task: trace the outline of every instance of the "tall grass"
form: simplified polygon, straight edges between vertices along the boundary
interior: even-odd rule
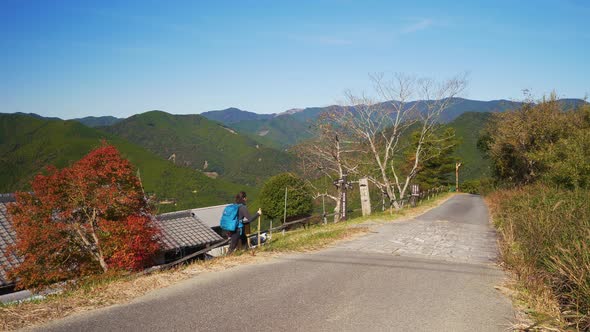
[[[495,192],[487,197],[494,216],[494,221],[501,235],[501,254],[505,263],[515,274],[530,295],[531,303],[535,310],[558,318],[569,326],[579,330],[590,331],[590,190],[562,190],[541,185],[535,185],[522,188]]]

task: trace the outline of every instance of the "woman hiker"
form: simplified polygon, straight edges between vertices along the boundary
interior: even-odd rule
[[[262,213],[261,209],[259,208],[254,216],[251,216],[246,206],[247,202],[247,196],[245,192],[241,191],[236,195],[235,199],[235,203],[240,205],[238,212],[238,220],[243,223],[244,227],[238,228],[233,232],[227,232],[231,240],[228,253],[232,253],[237,247],[239,242],[241,242],[241,246],[247,246],[247,239],[246,234],[250,233],[250,223],[258,218]]]

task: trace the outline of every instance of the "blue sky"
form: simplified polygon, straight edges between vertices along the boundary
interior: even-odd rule
[[[360,92],[370,90],[369,72],[402,73],[441,79],[467,71],[470,82],[465,97],[482,100],[522,98],[522,89],[529,89],[538,97],[555,89],[561,97],[583,98],[590,90],[590,4],[583,0],[523,1],[355,1],[349,0],[284,1],[50,1],[0,0],[0,112],[31,112],[65,119],[93,115],[112,115],[121,117],[156,109],[178,114],[198,113],[232,106],[260,113],[280,112],[292,108],[331,105],[341,100],[346,89]]]

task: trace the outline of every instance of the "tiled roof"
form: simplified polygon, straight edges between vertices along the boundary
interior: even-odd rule
[[[163,214],[156,217],[156,221],[162,233],[162,237],[165,250],[172,250],[184,247],[202,246],[222,240],[222,238],[209,227],[189,211],[176,212]]]
[[[5,255],[7,247],[14,244],[16,239],[16,235],[11,223],[9,220],[9,216],[7,210],[7,204],[14,201],[14,196],[9,194],[0,194],[0,287],[3,287],[12,284],[13,281],[7,280],[6,272],[11,269],[19,265],[22,261],[22,259],[13,255],[10,260]]]

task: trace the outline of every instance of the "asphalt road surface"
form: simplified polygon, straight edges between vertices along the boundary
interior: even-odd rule
[[[436,208],[414,219],[382,225],[374,225],[370,234],[319,252],[281,257],[266,263],[239,267],[224,271],[200,275],[171,287],[154,291],[128,304],[115,306],[69,317],[39,328],[44,331],[298,331],[506,331],[514,316],[510,301],[493,287],[502,283],[504,276],[494,263],[496,257],[495,234],[488,222],[488,212],[480,196],[458,195]]]

